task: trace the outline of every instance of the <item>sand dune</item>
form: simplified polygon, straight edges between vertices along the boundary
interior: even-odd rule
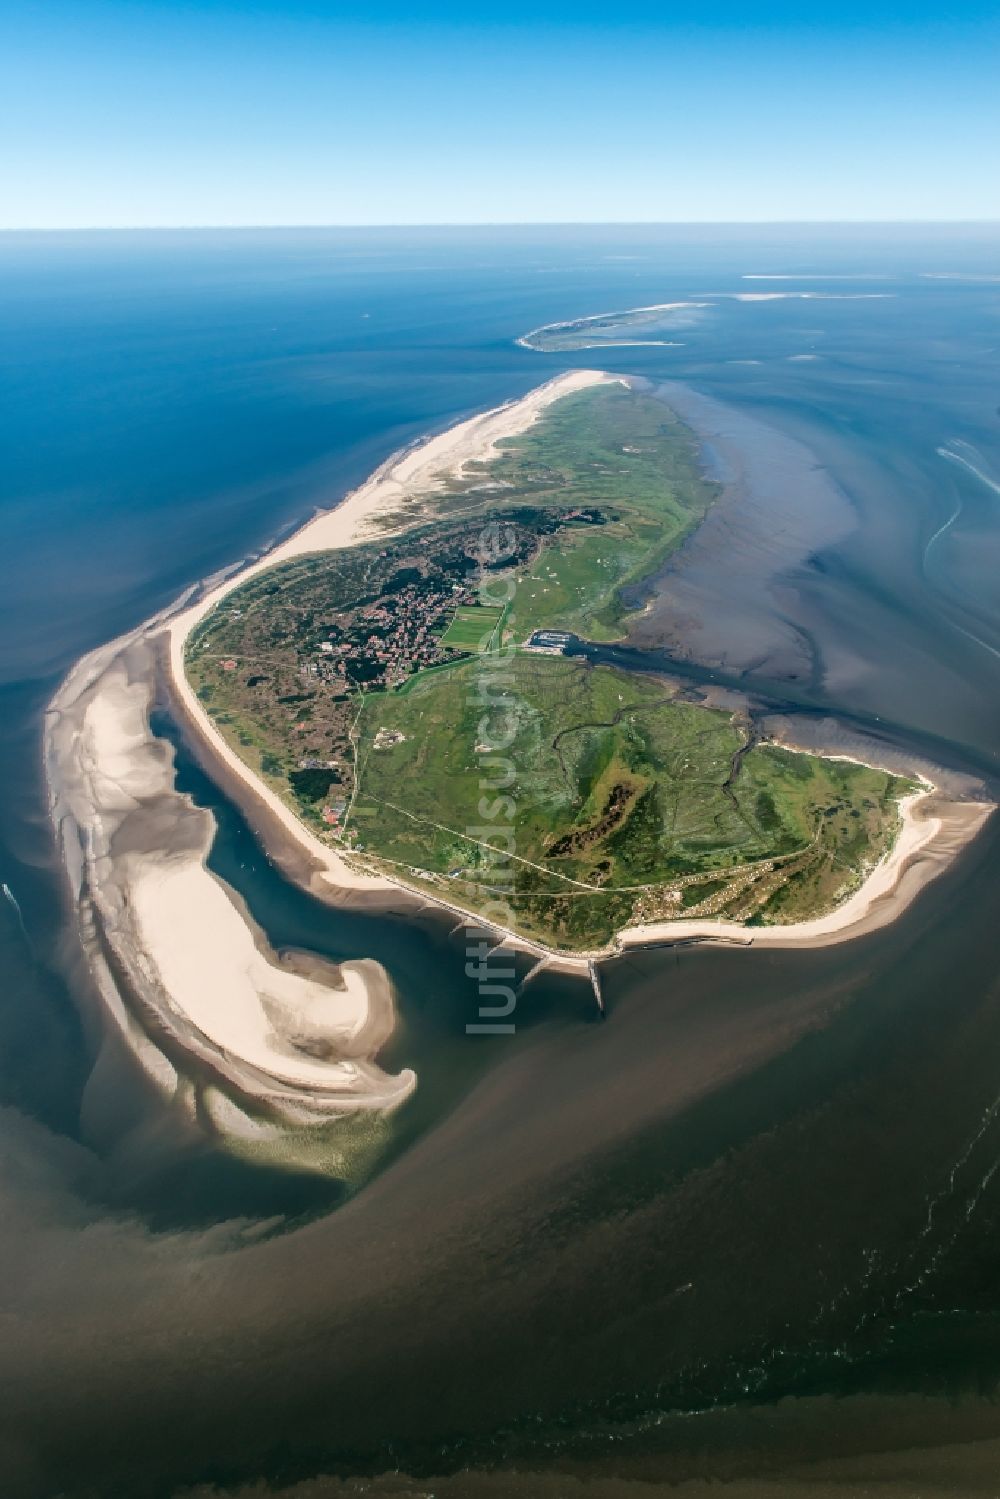
[[[900,801],[901,828],[890,851],[872,870],[857,890],[828,914],[801,922],[753,928],[720,920],[682,920],[632,927],[619,934],[620,948],[698,939],[737,942],[756,947],[820,946],[863,935],[893,920],[978,832],[994,809],[989,803],[946,801],[932,790],[916,792]]]

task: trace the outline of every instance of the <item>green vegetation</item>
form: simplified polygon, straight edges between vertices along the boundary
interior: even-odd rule
[[[229,595],[194,631],[185,652],[188,674],[207,711],[231,746],[313,829],[336,837],[339,821],[313,792],[319,781],[300,772],[337,771],[336,801],[349,801],[353,782],[352,729],[360,693],[407,689],[415,678],[461,655],[527,638],[537,627],[563,628],[597,640],[621,636],[626,629],[630,589],[654,571],[704,514],[716,491],[700,474],[695,438],[659,400],[615,384],[573,393],[554,404],[526,434],[507,442],[492,463],[469,465],[464,479],[403,506],[394,521],[404,529],[378,543],[307,556],[259,575]],[[503,610],[490,599],[504,599],[515,594]]]
[[[474,910],[503,897],[521,931],[571,949],[603,945],[622,925],[684,915],[725,915],[733,919],[795,919],[831,905],[886,848],[902,784],[884,772],[763,746],[747,749],[747,730],[725,713],[678,701],[658,681],[559,658],[518,654],[501,667],[471,660],[414,681],[406,693],[369,697],[358,724],[359,762],[354,828],[366,854],[407,879],[427,882],[440,893]],[[489,742],[511,741],[494,754]]]
[[[502,607],[479,606],[464,606],[457,609],[455,616],[440,640],[440,645],[463,652],[489,650],[496,638],[497,631],[505,611]]]
[[[565,396],[489,463],[468,465],[462,480],[403,500],[377,542],[305,557],[258,575],[227,596],[186,643],[186,670],[204,708],[234,751],[327,843],[360,850],[386,872],[473,910],[508,898],[514,923],[525,933],[570,950],[601,946],[625,925],[691,915],[757,922],[796,920],[834,906],[889,844],[903,783],[882,772],[753,744],[750,724],[676,698],[656,679],[513,649],[538,629],[573,632],[596,641],[623,637],[644,585],[701,519],[716,493],[700,472],[695,439],[661,402],[618,384]]]
[[[579,392],[555,404],[529,432],[511,442],[490,468],[491,477],[537,505],[583,501],[600,520],[565,527],[557,547],[544,548],[520,576],[508,622],[517,639],[523,640],[538,628],[564,629],[599,642],[622,638],[629,609],[627,591],[653,576],[704,515],[718,491],[702,474],[694,435],[659,401],[618,384]]]

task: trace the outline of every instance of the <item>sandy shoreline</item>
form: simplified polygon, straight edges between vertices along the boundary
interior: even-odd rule
[[[357,854],[347,859],[317,838],[270,788],[263,784],[220,735],[187,681],[183,665],[184,642],[192,629],[224,596],[256,573],[308,552],[348,547],[379,533],[370,529],[373,518],[397,508],[405,495],[433,493],[444,477],[459,474],[465,462],[489,460],[501,439],[526,430],[549,404],[571,391],[617,378],[598,371],[577,371],[545,383],[523,399],[471,419],[386,462],[336,509],[318,516],[251,567],[231,575],[167,624],[168,666],[171,696],[213,761],[238,782],[251,807],[256,803],[307,856],[314,872],[309,884],[316,894],[318,882],[332,894],[408,892],[418,902],[438,907],[462,919],[475,919],[466,908],[365,866]],[[495,928],[498,940],[543,958],[548,964],[585,973],[591,958],[607,958],[630,947],[674,941],[713,940],[763,946],[812,945],[857,936],[891,919],[980,827],[993,808],[983,803],[948,802],[928,789],[900,801],[901,828],[891,850],[850,897],[828,914],[805,922],[754,928],[712,920],[663,922],[625,929],[604,949],[578,954],[551,949],[516,932]]]
[[[341,964],[278,957],[235,893],[206,868],[215,829],[214,819],[174,787],[173,750],[153,736],[148,721],[155,674],[150,642],[136,637],[81,662],[60,689],[49,711],[46,748],[54,814],[78,903],[83,944],[113,1028],[137,1058],[154,1087],[193,1121],[202,1108],[225,1133],[261,1140],[281,1126],[316,1123],[362,1109],[385,1112],[400,1103],[416,1085],[413,1072],[388,1075],[373,1060],[395,1026],[395,1004],[386,972],[372,960]],[[183,1058],[195,1062],[200,1081],[194,1092],[180,1069]]]
[[[949,864],[954,856],[977,834],[994,809],[992,804],[977,802],[947,802],[933,789],[915,792],[899,801],[901,828],[889,852],[846,900],[825,915],[784,926],[747,927],[734,922],[697,920],[649,924],[625,929],[619,936],[620,948],[697,940],[713,940],[755,947],[818,947],[864,935],[892,921],[906,909],[923,887]]]
[[[918,893],[973,839],[995,808],[990,803],[949,798],[922,775],[923,789],[900,800],[900,830],[886,856],[875,865],[858,889],[832,911],[808,921],[768,927],[749,927],[716,919],[678,920],[625,928],[605,947],[576,953],[551,948],[520,933],[491,924],[498,945],[534,956],[549,970],[574,973],[588,979],[590,962],[609,960],[631,948],[707,941],[749,947],[815,947],[860,937],[888,923],[907,908]],[[319,841],[274,794],[259,795],[260,784],[217,733],[204,731],[207,714],[189,715],[186,702],[175,697],[172,673],[168,685],[174,711],[183,720],[210,773],[253,823],[284,873],[315,895],[336,905],[359,904],[382,910],[393,904],[410,913],[432,907],[465,922],[479,921],[467,908],[430,892],[378,873],[360,872]],[[887,769],[853,755],[837,754],[827,757]],[[796,746],[782,741],[781,747],[795,752]],[[815,748],[802,748],[801,753],[817,754]],[[230,753],[219,755],[219,744]]]
[[[184,669],[184,644],[194,626],[227,594],[263,570],[310,552],[344,548],[385,533],[375,522],[400,513],[408,499],[431,496],[469,462],[488,460],[501,440],[527,430],[549,404],[572,391],[618,378],[599,371],[577,371],[548,382],[521,399],[466,421],[388,460],[334,510],[320,513],[265,556],[209,585],[198,597],[79,662],[52,702],[46,736],[46,758],[56,827],[84,918],[102,937],[87,953],[115,1025],[162,1093],[180,1089],[177,1051],[207,1067],[213,1081],[200,1097],[203,1111],[224,1134],[250,1136],[264,1128],[259,1114],[289,1123],[313,1123],[347,1111],[393,1109],[416,1085],[411,1071],[391,1077],[376,1066],[374,1056],[392,1030],[394,1010],[388,977],[378,963],[291,965],[274,954],[237,897],[205,867],[215,821],[174,789],[172,752],[152,736],[147,715],[157,681],[211,775],[243,810],[286,875],[332,905],[357,903],[409,915],[428,907],[483,927],[468,909],[380,872],[323,844],[225,742],[189,684]],[[697,941],[788,947],[847,940],[892,920],[976,833],[993,808],[983,803],[949,801],[931,787],[900,803],[901,830],[891,850],[850,897],[826,916],[785,926],[752,928],[710,919],[666,922],[624,929],[607,948],[591,953],[565,953],[493,925],[497,943],[535,957],[539,966],[588,975],[590,960],[611,957],[633,947]]]
[[[222,598],[260,572],[307,553],[349,547],[380,533],[371,529],[374,518],[392,512],[406,495],[433,493],[447,477],[457,476],[469,461],[485,461],[496,454],[498,442],[528,430],[547,406],[568,393],[602,383],[615,383],[617,378],[598,371],[575,371],[542,384],[524,398],[469,419],[413,449],[393,456],[336,508],[317,515],[276,548],[245,569],[232,574],[170,620],[166,628],[171,693],[219,762],[240,780],[325,871],[331,886],[343,890],[388,891],[398,884],[379,874],[364,873],[356,855],[349,861],[313,835],[271,789],[262,783],[219,734],[188,682],[184,668],[184,646],[189,633]]]
[[[395,1025],[394,998],[386,970],[371,958],[335,965],[310,955],[279,957],[236,894],[206,868],[215,820],[175,789],[172,750],[152,734],[148,715],[157,687],[165,685],[173,710],[202,751],[215,777],[230,787],[273,848],[276,830],[286,852],[285,873],[329,900],[378,898],[378,906],[417,909],[427,902],[380,875],[365,874],[315,838],[226,745],[185,680],[182,647],[190,630],[224,595],[254,573],[306,552],[349,546],[367,537],[375,518],[396,511],[406,496],[430,494],[471,460],[489,458],[503,439],[526,430],[553,399],[614,377],[577,371],[389,459],[336,509],[321,513],[251,567],[235,570],[140,628],[81,659],[57,691],[46,716],[45,757],[51,812],[78,914],[78,928],[109,1034],[125,1044],[156,1091],[191,1122],[258,1146],[286,1129],[362,1112],[387,1113],[417,1085],[411,1069],[388,1075],[374,1061]]]

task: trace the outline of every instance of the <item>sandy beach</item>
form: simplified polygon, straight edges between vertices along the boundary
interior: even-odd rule
[[[619,312],[607,312],[538,326],[514,340],[520,346],[535,352],[548,352],[538,347],[536,340],[544,335],[558,335],[580,330],[582,336],[589,325],[605,323],[620,317],[627,322],[646,314],[667,313],[688,310],[700,311],[709,306],[708,302],[683,300],[625,309]],[[621,340],[611,337],[573,346],[576,351],[602,347],[642,347],[646,345],[675,346],[671,340]]]
[[[166,631],[172,696],[224,767],[247,787],[317,863],[337,890],[390,891],[395,885],[380,874],[366,873],[356,855],[349,862],[314,836],[270,788],[262,784],[219,734],[188,683],[184,669],[184,645],[192,629],[227,594],[259,572],[308,553],[350,547],[375,535],[374,521],[397,510],[404,498],[432,494],[473,461],[484,462],[496,455],[498,442],[527,431],[549,405],[571,392],[604,383],[615,383],[618,378],[599,371],[573,371],[545,383],[521,399],[471,418],[404,453],[393,456],[334,509],[319,514],[271,552],[247,568],[235,572],[169,621]]]
[[[892,847],[853,894],[827,914],[803,922],[752,928],[731,922],[707,920],[681,920],[633,927],[621,931],[617,946],[621,949],[636,946],[697,940],[714,940],[757,947],[821,946],[866,934],[894,919],[979,831],[994,809],[989,803],[947,801],[932,788],[903,797],[899,804],[901,826]]]
[[[293,959],[274,952],[242,903],[206,866],[215,820],[175,790],[171,750],[150,731],[149,712],[157,684],[165,673],[174,712],[186,723],[219,779],[233,789],[270,836],[295,854],[284,862],[292,877],[328,899],[374,895],[397,905],[415,900],[396,883],[351,864],[314,837],[224,743],[188,685],[183,668],[183,643],[194,624],[249,575],[304,553],[350,546],[370,535],[374,524],[414,497],[431,495],[473,460],[488,460],[502,440],[526,430],[554,399],[613,377],[586,370],[561,376],[518,401],[477,416],[389,460],[334,510],[321,513],[268,555],[77,663],[51,703],[46,724],[46,762],[52,809],[78,911],[81,937],[109,1026],[128,1047],[153,1086],[193,1120],[200,1114],[228,1136],[260,1141],[282,1125],[308,1125],[361,1110],[385,1112],[396,1107],[417,1085],[411,1069],[388,1075],[373,1060],[395,1028],[392,988],[382,965],[368,958],[337,966],[314,957]],[[177,1065],[181,1053],[196,1062],[202,1079],[196,1099]]]
[[[134,638],[83,660],[58,693],[49,711],[47,754],[53,809],[81,912],[81,934],[108,1017],[155,1087],[193,1119],[196,1103],[174,1064],[179,1052],[196,1060],[203,1075],[202,1101],[218,1128],[231,1135],[260,1138],[276,1125],[316,1123],[360,1109],[386,1111],[396,1107],[416,1086],[412,1070],[387,1075],[373,1059],[394,1029],[395,1007],[388,975],[374,959],[342,964],[278,956],[234,892],[207,869],[206,860],[215,829],[213,817],[175,789],[172,751],[149,728],[155,657],[147,641]]]
[[[378,963],[290,962],[272,951],[238,898],[205,867],[214,821],[174,789],[172,753],[149,729],[149,708],[158,679],[213,777],[240,804],[288,876],[334,905],[360,900],[387,908],[435,907],[464,922],[466,909],[367,867],[359,855],[344,856],[318,839],[224,741],[185,678],[184,646],[191,629],[246,578],[307,553],[347,547],[385,532],[389,516],[405,528],[406,505],[434,495],[470,463],[488,461],[502,441],[528,429],[552,402],[572,391],[615,379],[598,371],[579,371],[552,380],[516,402],[485,413],[392,458],[333,510],[319,514],[269,554],[208,587],[199,597],[79,663],[52,703],[46,744],[54,817],[63,837],[67,865],[79,888],[88,890],[89,915],[114,957],[114,973],[94,943],[91,962],[117,1029],[161,1091],[176,1094],[182,1085],[170,1055],[174,1045],[206,1067],[213,1081],[202,1095],[203,1110],[221,1132],[252,1137],[274,1121],[311,1123],[356,1110],[392,1110],[417,1082],[409,1069],[390,1077],[373,1060],[393,1029],[394,1009],[389,979]],[[888,854],[836,910],[804,923],[754,928],[713,920],[679,920],[629,928],[598,953],[562,953],[495,926],[497,943],[534,956],[537,966],[588,975],[590,963],[635,946],[704,941],[763,947],[813,946],[855,937],[894,918],[975,834],[993,809],[984,803],[949,800],[930,786],[900,802],[901,830]]]
[[[388,461],[333,511],[321,513],[266,556],[231,575],[169,621],[165,632],[171,697],[218,770],[224,767],[228,783],[237,782],[244,807],[259,807],[307,857],[312,873],[308,883],[316,894],[324,887],[331,897],[409,891],[421,902],[466,917],[465,908],[371,868],[356,854],[347,859],[317,838],[270,788],[262,783],[221,736],[188,683],[183,667],[184,645],[191,630],[227,594],[254,574],[306,553],[348,547],[376,535],[375,520],[397,511],[405,499],[432,495],[470,463],[488,461],[502,440],[527,430],[550,404],[572,391],[618,379],[600,371],[575,371],[546,382],[522,399],[470,419]],[[706,940],[764,946],[813,945],[855,937],[893,918],[978,830],[993,808],[985,803],[948,800],[927,783],[925,789],[900,801],[900,831],[889,853],[869,874],[860,887],[832,911],[811,921],[755,928],[713,920],[663,922],[624,929],[607,949],[581,954],[557,952],[506,929],[496,928],[497,939],[567,970],[586,973],[590,958],[606,958],[631,946]]]

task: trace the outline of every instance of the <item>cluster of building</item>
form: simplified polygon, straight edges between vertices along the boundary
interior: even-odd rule
[[[321,815],[323,822],[333,829],[338,831],[348,803],[345,797],[324,805],[321,809]]]
[[[330,631],[330,638],[321,643],[318,675],[331,682],[341,679],[345,688],[359,684],[374,687],[392,687],[404,681],[413,671],[445,660],[449,653],[438,642],[456,606],[475,601],[475,592],[469,585],[450,583],[442,587],[410,585],[393,594],[357,609]]]

